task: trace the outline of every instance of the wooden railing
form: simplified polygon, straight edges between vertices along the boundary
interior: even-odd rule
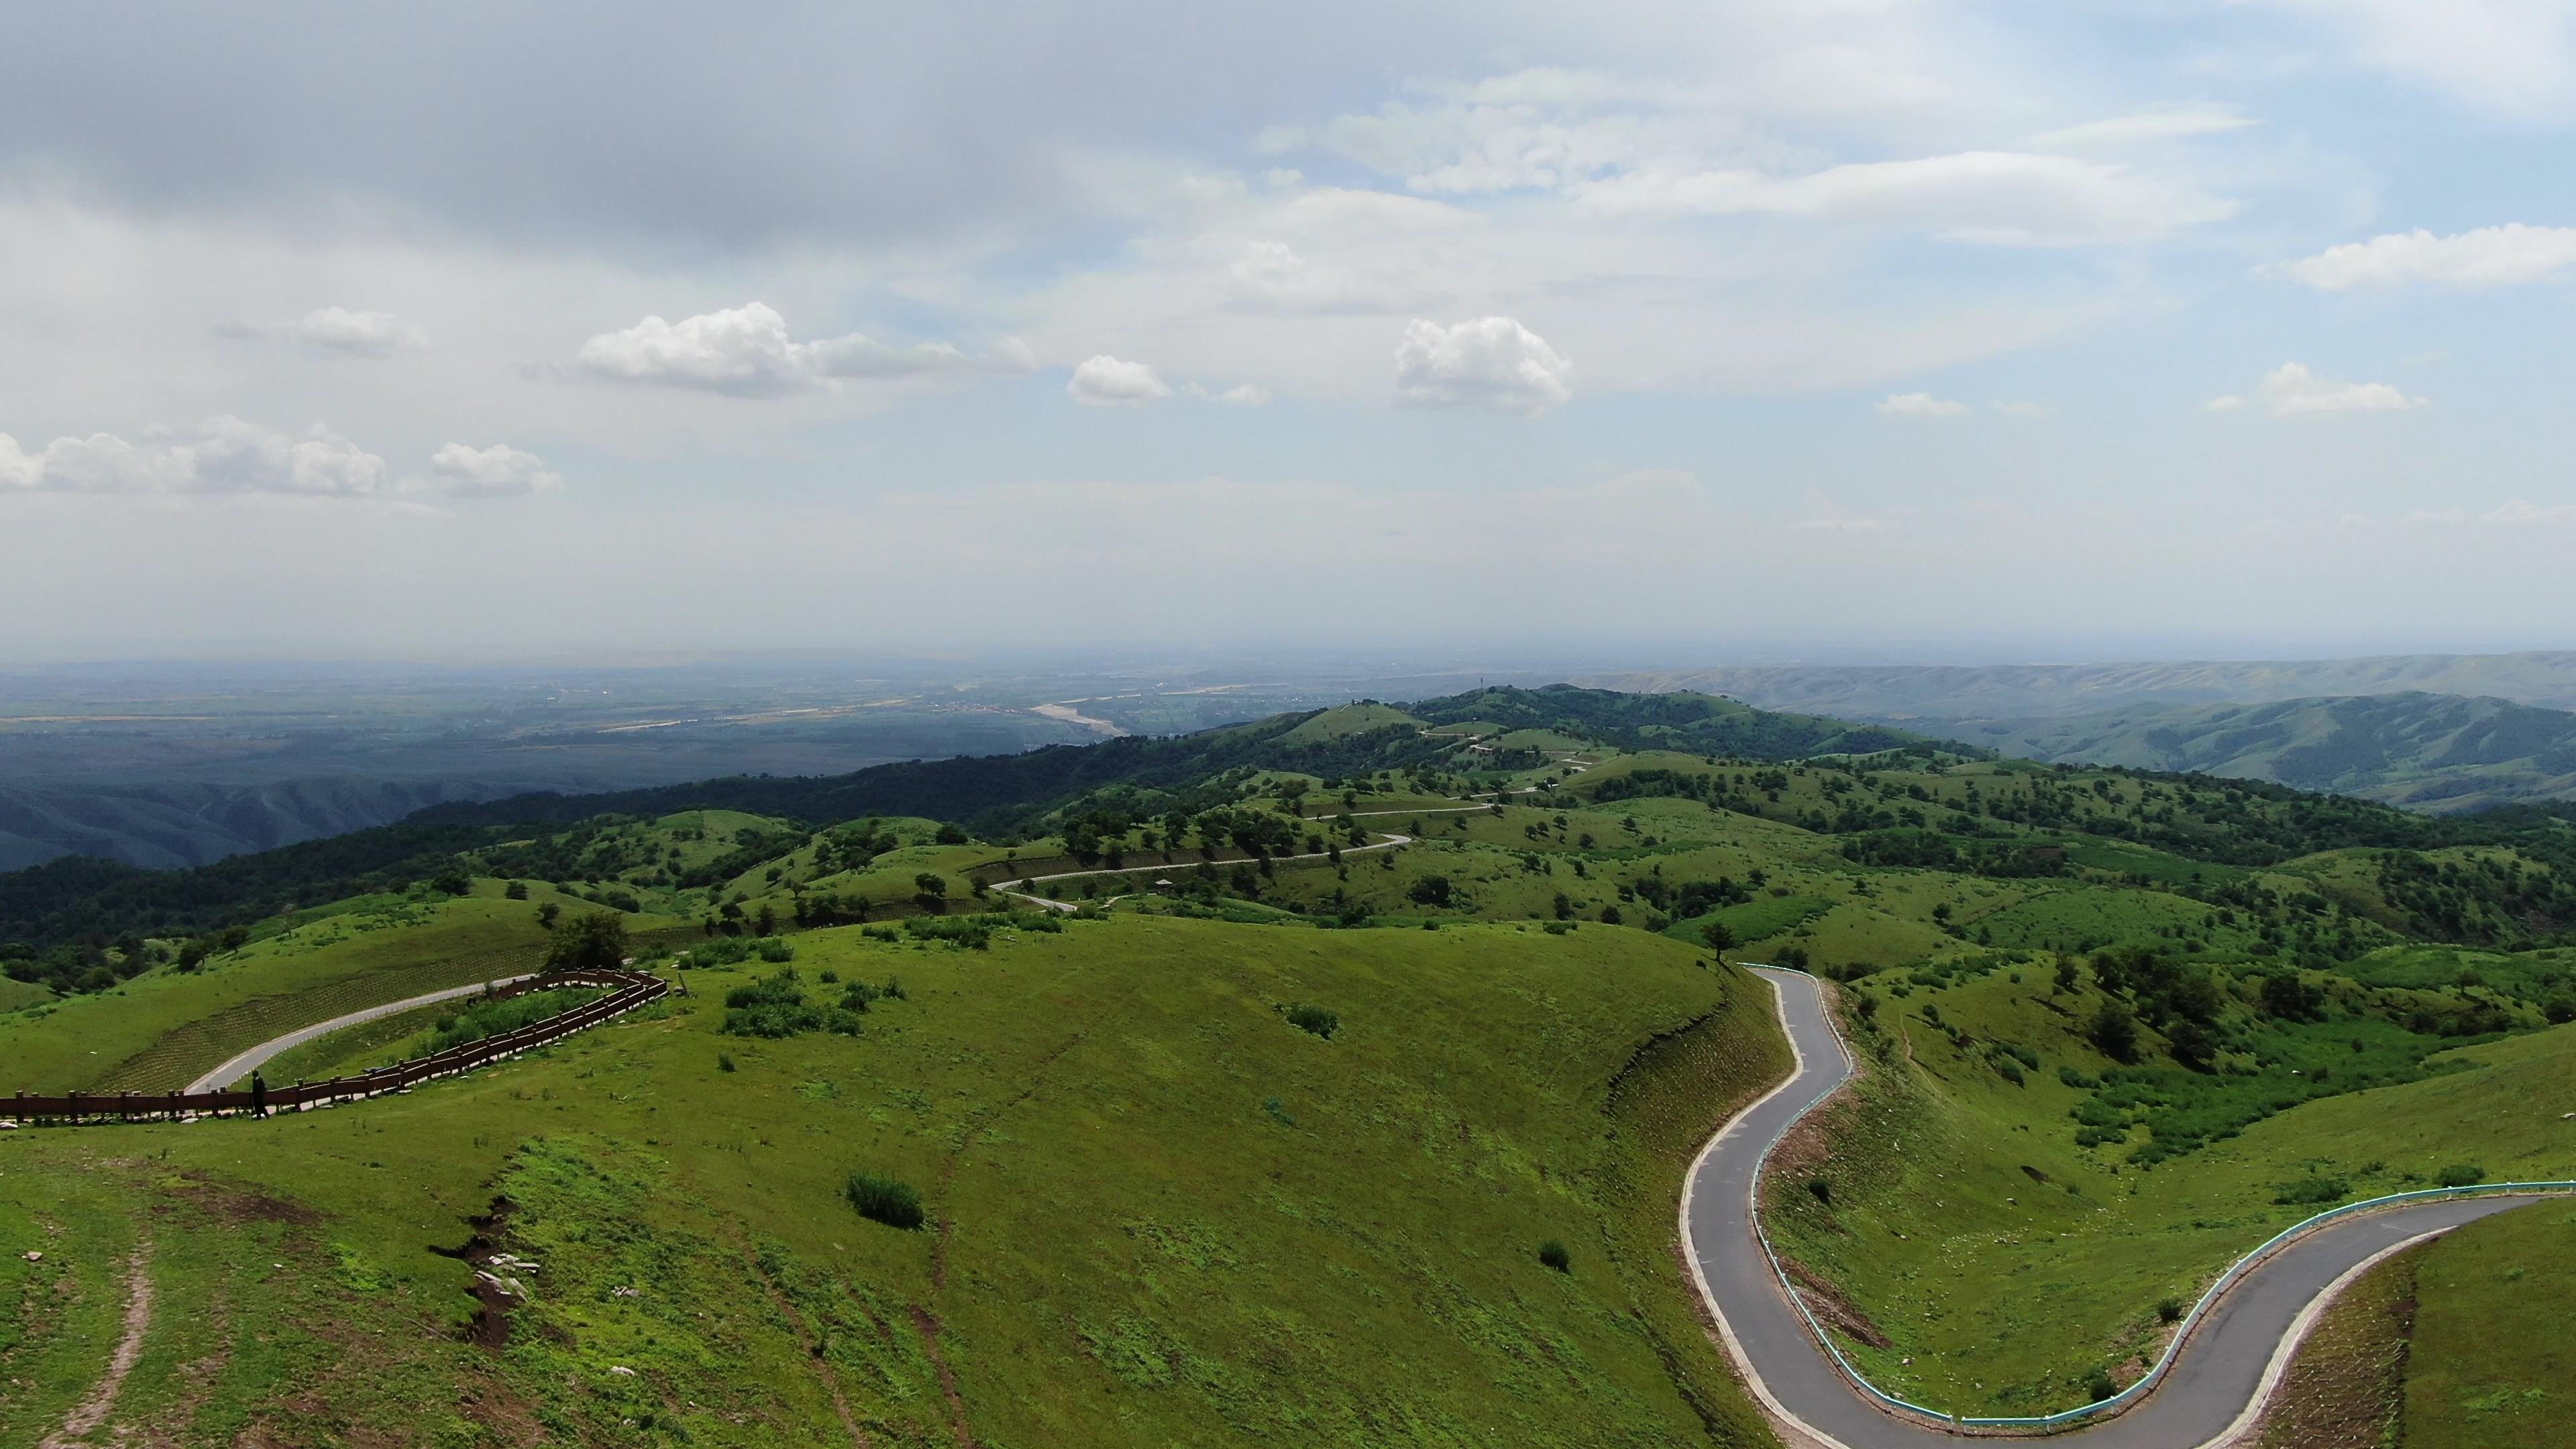
[[[368,1098],[461,1073],[543,1046],[664,997],[673,989],[667,981],[642,971],[571,971],[535,978],[493,993],[498,998],[538,991],[596,986],[610,994],[511,1031],[352,1076],[253,1090],[234,1088],[192,1092],[37,1095],[22,1092],[0,1099],[0,1118],[20,1122],[78,1122],[183,1119],[206,1115],[255,1115]]]

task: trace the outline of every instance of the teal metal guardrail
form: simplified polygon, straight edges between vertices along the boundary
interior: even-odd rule
[[[2239,1259],[2208,1288],[2181,1322],[2157,1360],[2137,1381],[2110,1397],[2043,1417],[1967,1416],[1918,1404],[1884,1391],[1862,1374],[1840,1350],[1783,1268],[1761,1217],[1761,1190],[1773,1149],[1808,1114],[1833,1094],[1821,1094],[1783,1124],[1757,1160],[1751,1186],[1754,1233],[1789,1301],[1796,1306],[1815,1340],[1854,1388],[1888,1408],[1962,1428],[2052,1429],[2123,1410],[2152,1390],[2218,1299],[2268,1256],[2329,1222],[2415,1201],[2494,1195],[2576,1193],[2576,1181],[2482,1184],[2453,1188],[2426,1189],[2363,1200],[2333,1208],[2292,1225]],[[1846,1080],[1853,1057],[1829,1010],[1825,1021],[1846,1061]],[[1813,972],[1758,963],[1736,963],[1747,968],[1816,978]]]

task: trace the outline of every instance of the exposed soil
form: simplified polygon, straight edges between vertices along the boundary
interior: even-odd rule
[[[1801,1297],[1821,1322],[1873,1348],[1888,1348],[1893,1344],[1888,1336],[1829,1282],[1795,1259],[1783,1255],[1780,1261],[1784,1270],[1798,1287]]]
[[[2329,1306],[2292,1360],[2250,1442],[2266,1449],[2377,1449],[2393,1440],[2404,1405],[2404,1381],[2416,1308],[2415,1273],[2425,1250],[2420,1248],[2396,1255],[2351,1285]]]
[[[125,1380],[139,1360],[152,1321],[154,1294],[149,1272],[152,1244],[147,1239],[138,1243],[127,1264],[127,1306],[122,1335],[104,1374],[66,1417],[60,1428],[41,1442],[37,1449],[85,1449],[89,1436],[104,1423]]]
[[[969,1428],[955,1375],[938,1350],[939,1323],[936,1318],[919,1305],[910,1305],[910,1312],[915,1328],[922,1338],[926,1354],[933,1364],[949,1409],[958,1449],[978,1449]]]
[[[505,1196],[495,1196],[486,1214],[469,1220],[473,1233],[459,1248],[431,1245],[432,1252],[470,1264],[478,1273],[467,1291],[479,1305],[466,1330],[467,1341],[489,1352],[498,1352],[509,1340],[511,1329],[510,1314],[523,1303],[490,1276],[490,1263],[506,1234],[507,1221],[517,1206]]]

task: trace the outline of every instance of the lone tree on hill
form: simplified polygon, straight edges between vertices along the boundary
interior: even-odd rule
[[[614,912],[593,912],[576,917],[550,941],[544,963],[545,971],[612,970],[621,966],[629,951],[622,917]]]

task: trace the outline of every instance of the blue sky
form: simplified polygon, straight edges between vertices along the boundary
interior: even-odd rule
[[[1051,8],[454,6],[420,17],[288,7],[42,7],[0,23],[18,72],[0,114],[0,659],[253,654],[503,656],[581,648],[1467,645],[1509,652],[2003,659],[2569,648],[2576,603],[2568,361],[2576,228],[2563,166],[2576,109],[2576,2],[2552,0],[2027,4],[1828,0],[1823,3],[1311,5],[1274,14],[1165,3]]]

